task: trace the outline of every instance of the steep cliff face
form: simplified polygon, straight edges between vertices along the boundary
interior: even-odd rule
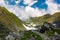
[[[19,18],[18,20],[18,16],[17,18],[15,14],[14,16],[14,14],[10,12],[6,9],[4,7],[0,7],[0,20],[3,24],[3,25],[13,31],[18,30],[25,30],[25,29],[21,20]]]

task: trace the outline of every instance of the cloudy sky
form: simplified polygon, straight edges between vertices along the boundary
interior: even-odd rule
[[[0,6],[2,6],[6,8],[8,10],[16,15],[19,19],[24,20],[29,19],[31,17],[36,17],[41,16],[45,14],[49,14],[47,13],[52,14],[54,14],[56,12],[60,12],[60,0],[0,0]]]

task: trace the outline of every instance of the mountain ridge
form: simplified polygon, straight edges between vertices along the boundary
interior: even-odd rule
[[[56,13],[52,15],[48,14],[38,17],[32,18],[28,21],[31,23],[32,21],[32,23],[42,25],[45,21],[50,23],[54,23],[56,21],[60,20],[60,12],[56,12]]]

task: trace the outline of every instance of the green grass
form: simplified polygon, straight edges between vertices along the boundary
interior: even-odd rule
[[[49,36],[50,36],[54,35],[55,32],[51,30],[50,31],[46,31],[46,35]]]
[[[25,31],[23,38],[22,36],[21,40],[30,40],[28,39],[32,37],[35,38],[37,40],[42,40],[41,36],[37,35],[39,34],[34,33],[31,31],[27,31],[26,33]]]

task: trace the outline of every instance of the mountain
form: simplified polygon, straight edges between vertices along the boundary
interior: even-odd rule
[[[17,16],[10,12],[5,8],[0,6],[0,20],[3,24],[4,26],[8,28],[8,29],[12,31],[21,30],[25,30],[24,25],[23,27],[23,23]]]
[[[58,12],[54,14],[53,13],[52,17],[47,19],[47,21],[52,23],[56,21],[60,20],[60,12]]]
[[[48,14],[44,15],[40,17],[31,18],[29,22],[33,22],[31,23],[42,25],[45,21],[51,23],[56,23],[56,21],[60,21],[60,12],[56,12],[56,13],[52,15]]]

